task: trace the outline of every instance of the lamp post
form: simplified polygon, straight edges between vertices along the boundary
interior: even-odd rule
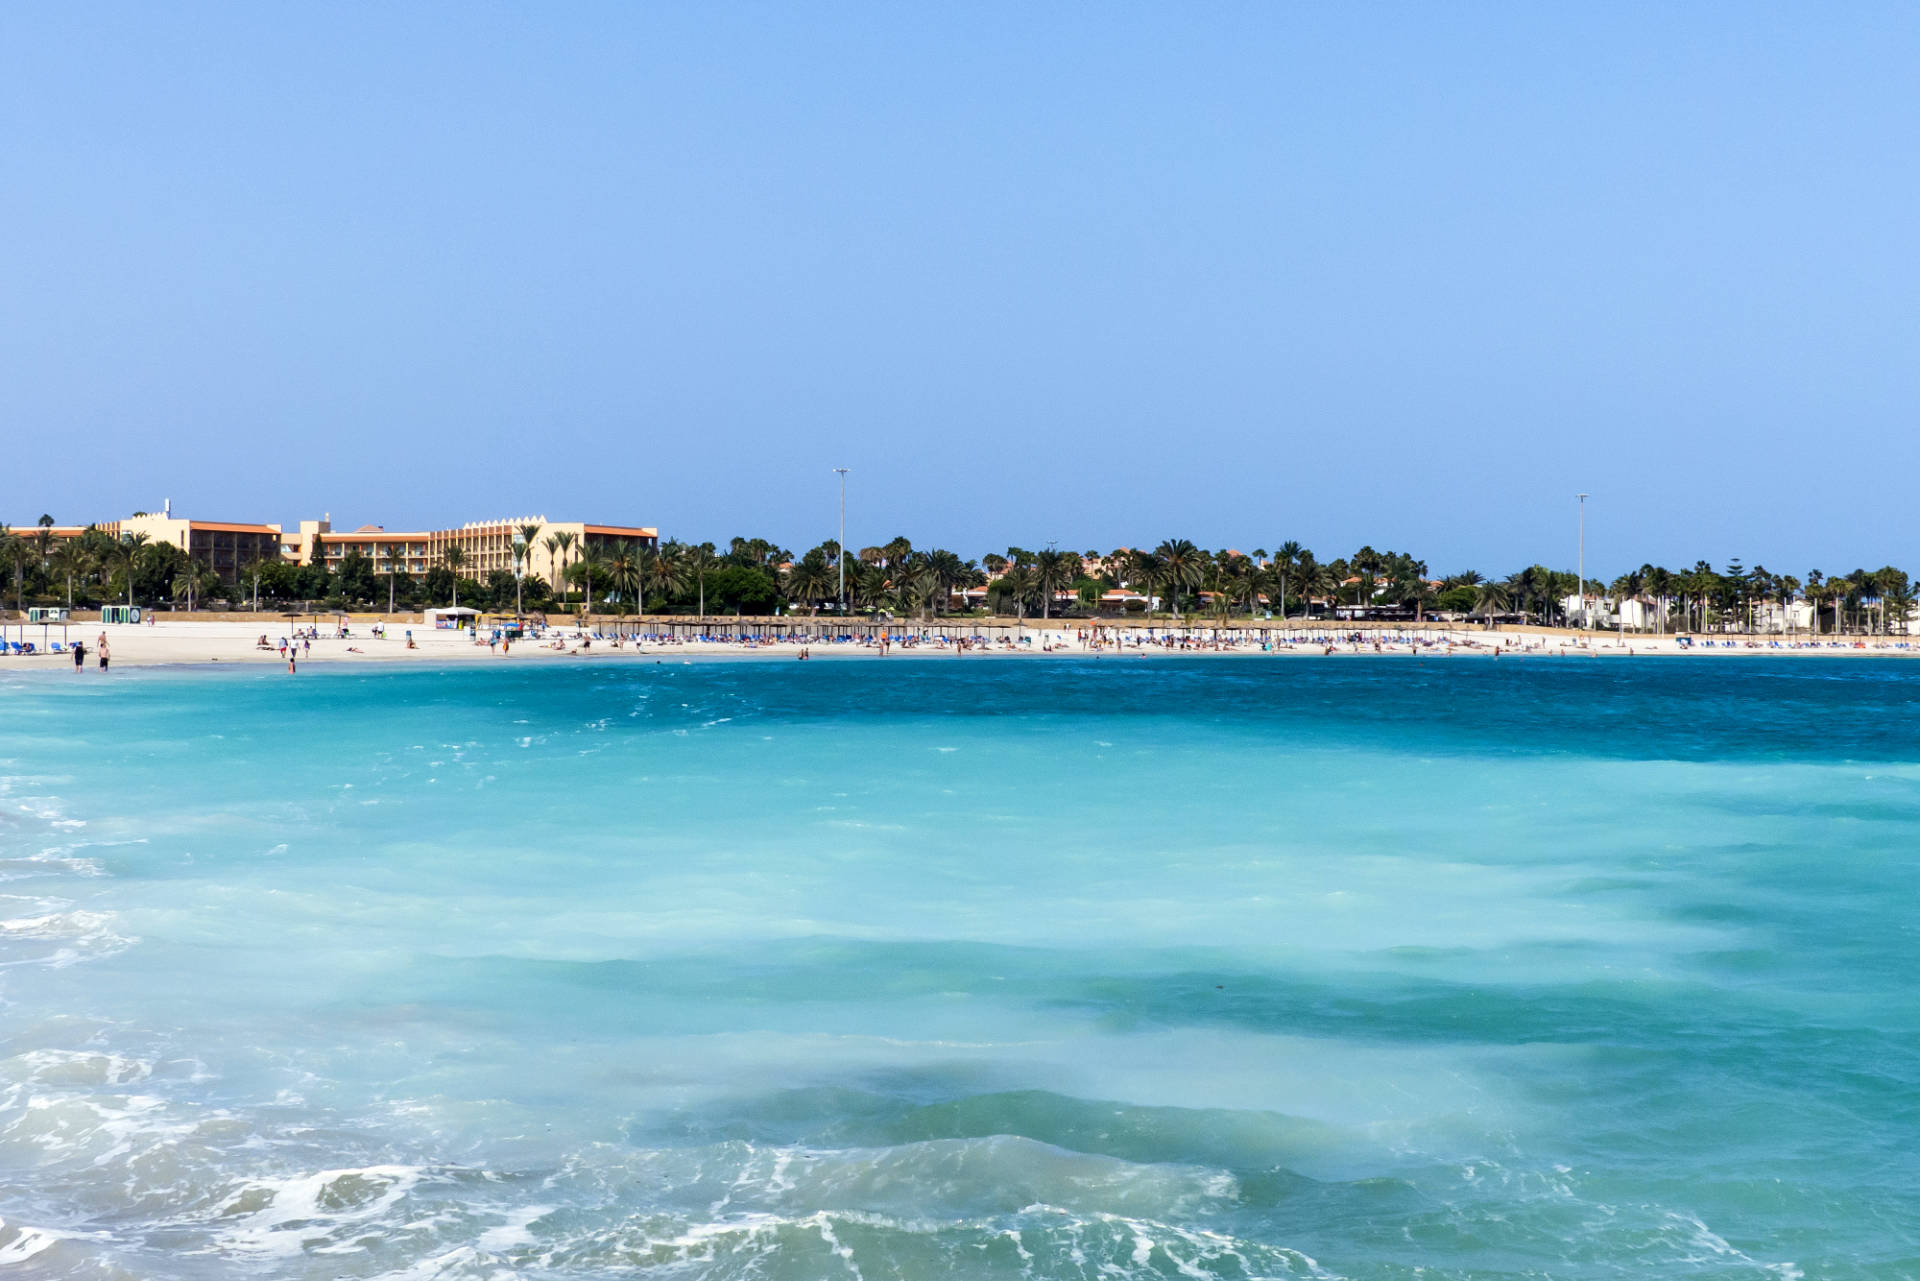
[[[1589,629],[1590,620],[1584,583],[1584,503],[1589,496],[1586,492],[1577,494],[1579,517],[1579,535],[1577,559],[1577,584],[1581,613],[1581,628],[1583,632]]]
[[[836,557],[838,580],[839,613],[844,620],[846,612],[845,572],[845,496],[846,476],[849,469],[845,467],[833,468],[840,478],[839,521],[838,552]]]

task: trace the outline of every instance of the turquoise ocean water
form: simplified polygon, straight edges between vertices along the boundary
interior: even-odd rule
[[[1920,1276],[1920,666],[1872,660],[990,660],[953,658],[426,670],[133,672],[0,680],[0,1271],[23,1278],[739,1278],[1534,1277],[1891,1278]]]

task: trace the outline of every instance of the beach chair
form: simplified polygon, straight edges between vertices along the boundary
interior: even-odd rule
[[[55,654],[62,654],[66,652],[63,642],[51,642],[51,652]]]

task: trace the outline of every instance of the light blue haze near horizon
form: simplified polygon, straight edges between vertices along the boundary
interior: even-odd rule
[[[0,17],[0,243],[9,305],[0,314],[0,418],[8,429],[0,521],[109,519],[168,499],[190,516],[414,527],[508,514],[647,523],[686,540],[758,533],[800,550],[834,533],[834,465],[850,466],[849,541],[907,537],[974,555],[1010,544],[1107,548],[1177,536],[1250,550],[1294,537],[1328,558],[1367,542],[1423,555],[1436,572],[1573,562],[1576,491],[1589,491],[1589,570],[1738,558],[1795,574],[1904,560],[1903,485],[1915,466],[1919,10],[1903,5],[683,6],[106,6],[10,6]]]

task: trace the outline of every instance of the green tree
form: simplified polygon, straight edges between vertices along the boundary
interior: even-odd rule
[[[449,546],[443,550],[440,558],[441,566],[448,572],[452,606],[458,608],[459,571],[465,566],[467,558],[465,551],[458,546]]]
[[[710,542],[687,546],[683,554],[683,573],[695,583],[698,596],[698,615],[705,617],[705,593],[707,577],[719,567],[719,561],[715,554],[715,546]]]
[[[788,569],[784,584],[789,600],[807,607],[811,616],[817,616],[819,601],[833,594],[837,588],[834,573],[825,551],[816,547]]]
[[[1294,577],[1301,566],[1303,557],[1308,562],[1312,562],[1312,553],[1296,540],[1288,540],[1281,543],[1274,553],[1267,572],[1277,585],[1276,611],[1283,622],[1286,618],[1286,603],[1290,578]]]
[[[988,598],[990,606],[995,613],[1004,613],[1010,605],[1018,620],[1023,622],[1028,608],[1038,593],[1034,571],[1025,565],[1013,564],[1004,574],[988,583]]]
[[[383,567],[388,578],[389,593],[388,614],[395,612],[397,579],[403,563],[403,557],[393,544],[388,544],[382,550]]]
[[[684,589],[685,579],[679,553],[680,545],[670,540],[654,551],[647,561],[644,575],[647,583],[662,600],[669,599]]]
[[[1043,618],[1050,618],[1050,610],[1055,594],[1070,588],[1080,569],[1079,557],[1075,553],[1050,549],[1035,554],[1033,562],[1032,576],[1034,588],[1039,592]]]
[[[583,620],[590,616],[593,604],[593,581],[597,576],[604,582],[606,578],[606,559],[599,545],[582,543],[579,555],[567,571],[568,578],[583,583],[583,597],[581,613]]]
[[[210,590],[217,590],[221,580],[198,558],[189,558],[176,575],[171,586],[171,594],[176,601],[182,596],[186,597],[188,613],[194,612],[199,596]]]
[[[1513,588],[1510,581],[1485,581],[1475,586],[1476,601],[1475,609],[1482,616],[1484,628],[1491,629],[1495,615],[1507,611],[1513,604]]]
[[[610,547],[606,560],[606,570],[609,583],[621,597],[623,603],[629,599],[636,601],[636,615],[643,612],[644,577],[642,567],[641,548],[631,540],[621,539]]]
[[[543,544],[548,552],[554,575],[554,582],[561,590],[561,606],[565,606],[568,554],[574,543],[574,535],[569,531],[557,531],[544,539]]]
[[[377,591],[373,561],[357,547],[352,547],[342,558],[333,575],[332,592],[348,605],[368,603],[373,600]]]
[[[1163,542],[1155,549],[1154,556],[1158,564],[1161,580],[1168,590],[1174,620],[1180,619],[1180,596],[1196,589],[1202,580],[1205,570],[1205,555],[1195,544],[1185,539],[1172,539]]]
[[[92,557],[81,539],[67,538],[54,550],[50,562],[54,571],[64,577],[66,588],[66,604],[70,610],[74,603],[74,582],[76,578],[84,579],[92,569]]]
[[[737,615],[770,613],[778,598],[777,586],[771,574],[760,567],[724,564],[710,572],[708,584],[716,605]]]
[[[150,536],[143,532],[133,533],[122,534],[118,549],[119,560],[125,571],[128,597],[127,604],[131,607],[134,603],[135,570],[145,553]]]
[[[524,612],[524,597],[523,593],[527,564],[530,559],[539,533],[543,527],[539,522],[528,522],[517,525],[514,530],[518,537],[513,546],[516,575],[515,612],[517,616]]]

